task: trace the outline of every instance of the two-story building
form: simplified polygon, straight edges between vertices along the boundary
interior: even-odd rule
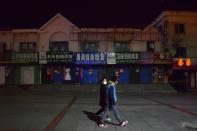
[[[171,76],[171,81],[176,83],[180,83],[178,88],[184,88],[182,87],[191,88],[197,88],[197,83],[196,85],[197,79],[197,47],[197,36],[196,38],[197,30],[197,12],[189,11],[163,11],[151,24],[151,26],[153,26],[157,28],[161,35],[160,40],[161,41],[164,52],[169,52],[171,57],[173,58]]]
[[[160,56],[161,52],[161,45],[159,41],[159,35],[156,29],[150,26],[149,26],[144,29],[126,28],[119,28],[115,27],[111,28],[81,28],[80,37],[79,42],[81,46],[80,47],[81,52],[106,52],[106,63],[92,64],[90,67],[90,63],[80,63],[82,66],[82,82],[87,83],[92,79],[89,78],[95,78],[95,84],[103,75],[107,77],[112,76],[110,75],[115,74],[118,76],[120,84],[139,83],[153,83],[164,82],[164,71],[170,70],[165,66],[170,64],[169,61],[166,63],[162,63],[161,61],[157,61],[158,59],[161,60],[160,57],[155,60],[155,56]]]
[[[130,27],[126,28],[115,27],[103,28],[79,28],[72,23],[60,14],[57,14],[47,22],[38,28],[28,29],[18,29],[0,30],[0,45],[2,54],[7,54],[1,58],[0,71],[4,74],[0,79],[1,84],[27,84],[62,83],[71,83],[75,82],[85,84],[97,84],[102,76],[110,77],[113,73],[117,75],[121,84],[138,83],[160,83],[167,82],[167,78],[170,68],[170,64],[167,53],[164,52],[157,29],[150,25],[143,29],[133,28]]]
[[[80,30],[64,17],[60,14],[57,14],[46,23],[38,28],[30,29],[20,29],[0,30],[0,40],[1,54],[5,55],[1,58],[1,62],[0,71],[3,72],[0,79],[1,83],[0,84],[36,84],[52,82],[59,82],[64,80],[63,77],[64,73],[63,72],[70,63],[72,63],[72,57],[70,62],[68,59],[70,58],[65,58],[64,55],[68,56],[68,51],[78,51],[78,45],[79,47],[78,41],[74,38],[73,32],[77,32]],[[57,52],[61,52],[63,56],[60,61],[54,62]]]

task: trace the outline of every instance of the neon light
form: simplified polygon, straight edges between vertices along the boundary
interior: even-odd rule
[[[179,58],[178,61],[178,66],[182,67],[184,64],[183,58]]]
[[[186,62],[185,63],[187,67],[188,65],[188,67],[192,65],[191,60],[190,58],[186,58]]]

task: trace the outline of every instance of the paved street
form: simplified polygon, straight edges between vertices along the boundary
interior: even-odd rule
[[[111,131],[186,131],[188,130],[180,126],[182,122],[192,122],[197,121],[197,95],[193,93],[144,93],[146,94],[140,93],[124,92],[122,91],[118,93],[118,103],[121,115],[122,118],[130,121],[125,127],[119,127],[113,117],[113,115],[110,115],[113,119],[112,123],[108,123],[108,128],[105,129],[97,127],[94,114],[99,108],[98,103],[98,91],[92,90],[80,89],[79,87],[67,88],[58,88],[58,86],[52,86],[49,88],[25,89],[9,87],[10,88],[0,88],[0,130],[11,131],[38,131],[45,130],[68,131],[98,131],[102,130]]]

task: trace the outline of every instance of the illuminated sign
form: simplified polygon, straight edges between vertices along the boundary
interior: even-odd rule
[[[197,68],[197,58],[173,58],[173,69],[178,70],[183,70],[181,69],[186,70],[192,69],[196,70]]]
[[[179,67],[183,67],[184,65],[188,67],[192,65],[191,60],[190,58],[184,58],[186,59],[180,58],[178,58],[178,62],[177,63]]]
[[[192,65],[191,60],[190,58],[186,58],[186,63],[185,61],[186,66],[191,66]]]
[[[183,58],[179,58],[178,61],[178,66],[182,67],[184,64]]]
[[[75,56],[75,64],[106,64],[106,53],[104,52],[93,53],[83,52],[78,52],[80,53],[76,53]]]

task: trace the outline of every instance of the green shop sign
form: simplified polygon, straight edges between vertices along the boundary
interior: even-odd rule
[[[139,63],[140,56],[139,52],[123,52],[121,53],[115,53],[116,61],[117,64],[128,64],[135,63]]]
[[[72,63],[73,61],[73,53],[71,52],[66,52],[58,51],[60,52],[56,51],[55,52],[53,51],[49,52],[46,52],[47,63]]]
[[[13,52],[12,55],[12,62],[17,63],[37,63],[38,61],[38,53],[36,52]]]

